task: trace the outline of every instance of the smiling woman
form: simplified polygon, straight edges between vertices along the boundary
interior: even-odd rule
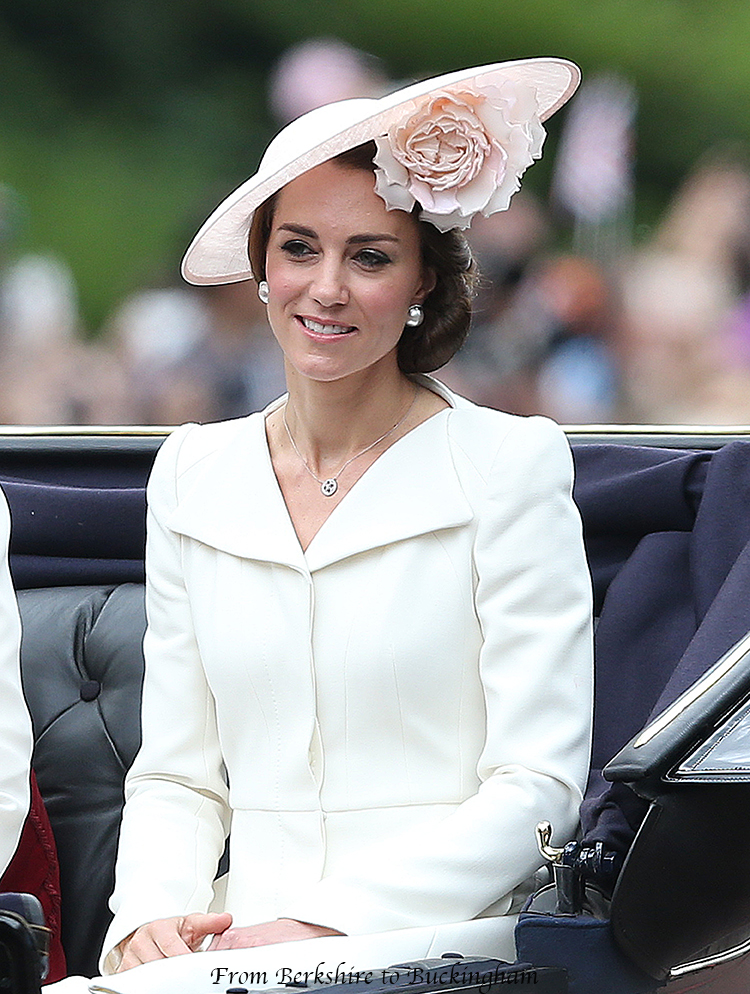
[[[417,221],[423,268],[435,281],[421,311],[410,313],[398,343],[398,367],[406,373],[435,371],[449,361],[461,346],[469,330],[472,300],[477,274],[468,242],[457,229],[440,232],[435,226],[422,220],[419,210],[412,208],[411,215]],[[253,272],[260,281],[266,281],[266,251],[278,197],[276,193],[258,207],[253,216],[249,240],[249,257]],[[333,164],[370,173],[372,177],[367,187],[367,193],[371,194],[377,169],[375,162],[377,145],[371,141],[339,154],[332,160]],[[402,213],[388,210],[387,217]]]
[[[269,288],[268,318],[288,361],[299,375],[331,380],[368,370],[375,374],[377,364],[386,363],[397,373],[397,348],[412,305],[421,305],[436,281],[434,273],[424,267],[417,221],[404,211],[388,211],[373,189],[372,174],[330,161],[319,166],[290,183],[277,198],[266,253],[265,273]]]
[[[477,407],[426,375],[450,359],[467,332],[474,272],[462,231],[475,213],[502,210],[542,143],[541,121],[573,93],[579,76],[574,66],[559,60],[526,60],[453,73],[376,100],[347,101],[314,111],[288,126],[270,145],[257,174],[219,206],[188,249],[182,271],[194,283],[215,283],[254,278],[285,359],[288,392],[264,411],[228,423],[182,426],[166,441],[155,463],[149,487],[143,744],[128,777],[111,924],[102,957],[107,990],[198,992],[216,967],[277,974],[280,968],[308,969],[330,959],[356,969],[454,951],[512,959],[514,919],[540,861],[533,828],[543,818],[572,833],[587,769],[591,716],[591,604],[580,521],[571,497],[571,457],[561,430],[544,418],[525,419]],[[229,873],[214,880],[229,835]]]
[[[411,309],[420,307],[437,280],[423,260],[417,219],[402,211],[388,211],[373,189],[372,173],[334,161],[324,163],[287,184],[276,199],[265,256],[269,322],[285,356],[289,397],[282,409],[269,415],[266,426],[275,473],[302,546],[306,548],[333,509],[385,449],[447,404],[432,392],[409,381],[398,367],[398,347]],[[328,426],[317,423],[321,413],[328,421],[336,406],[339,412],[335,437]],[[315,506],[315,483],[330,500]]]

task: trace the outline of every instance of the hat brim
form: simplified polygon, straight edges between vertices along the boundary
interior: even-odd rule
[[[187,282],[198,285],[209,285],[242,281],[253,277],[248,254],[248,237],[254,211],[266,200],[298,176],[343,152],[383,135],[404,116],[408,104],[437,90],[458,89],[469,81],[479,84],[498,84],[510,80],[527,83],[536,89],[540,120],[545,121],[573,95],[580,81],[580,70],[574,63],[563,59],[534,58],[493,64],[453,72],[416,83],[379,98],[365,98],[342,101],[317,108],[288,125],[269,146],[257,172],[224,200],[205,221],[190,245],[182,261],[182,274]]]

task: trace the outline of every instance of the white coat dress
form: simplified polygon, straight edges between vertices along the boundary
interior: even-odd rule
[[[210,908],[231,910],[237,927],[284,916],[331,927],[354,937],[431,935],[429,949],[452,949],[476,936],[482,952],[512,952],[508,913],[516,910],[526,881],[540,863],[533,830],[542,818],[554,823],[557,842],[572,834],[587,772],[591,716],[592,668],[590,586],[579,517],[571,498],[571,455],[562,431],[548,419],[516,417],[472,405],[429,377],[420,379],[451,404],[390,446],[351,488],[303,553],[274,474],[265,434],[264,412],[230,422],[178,428],[157,455],[148,491],[146,675],[143,702],[143,745],[129,774],[112,906],[116,914],[104,946],[103,967],[116,966],[115,945],[141,923]],[[216,867],[230,832],[230,869],[221,887],[213,888]]]

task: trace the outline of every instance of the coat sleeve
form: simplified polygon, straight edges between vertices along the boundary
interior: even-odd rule
[[[2,720],[0,724],[0,874],[6,869],[16,849],[29,807],[30,766],[33,741],[31,723],[21,684],[19,649],[20,645],[20,624],[16,600],[9,571],[8,554],[10,519],[4,495],[0,491],[0,700],[2,704]]]
[[[167,520],[177,501],[179,453],[191,426],[182,426],[167,439],[157,456],[148,485],[146,609],[148,625],[144,641],[145,670],[142,707],[142,744],[125,782],[125,801],[116,866],[116,886],[110,902],[115,916],[105,939],[100,966],[103,972],[114,972],[119,958],[113,947],[140,925],[160,918],[207,910],[213,898],[213,883],[230,822],[225,775],[217,731],[213,696],[207,683],[193,629],[190,606],[183,577],[180,536],[168,528]]]
[[[352,934],[468,920],[483,914],[504,914],[511,908],[512,892],[540,866],[534,828],[541,819],[553,823],[556,843],[570,838],[575,828],[589,761],[593,682],[590,580],[583,547],[581,521],[572,499],[572,458],[562,430],[545,418],[520,419],[505,437],[488,472],[483,496],[475,499],[474,607],[481,626],[483,643],[478,661],[486,706],[485,741],[478,765],[479,790],[436,823],[388,838],[357,853],[344,868],[306,889],[284,908],[283,915],[327,926]]]

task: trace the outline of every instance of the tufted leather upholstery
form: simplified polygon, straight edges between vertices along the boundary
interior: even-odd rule
[[[141,644],[145,623],[142,582],[145,529],[145,483],[153,457],[163,437],[160,432],[122,436],[11,436],[0,439],[0,480],[12,512],[10,561],[22,620],[22,674],[35,735],[34,767],[54,833],[60,864],[62,938],[70,974],[96,975],[99,949],[110,918],[107,902],[112,889],[124,775],[140,743],[139,709],[143,669]]]
[[[29,589],[18,593],[23,628],[22,665],[24,684],[34,726],[36,775],[54,831],[60,864],[62,939],[69,973],[96,974],[96,957],[109,921],[107,901],[113,887],[113,869],[122,803],[122,781],[140,743],[139,705],[143,670],[141,643],[145,622],[142,584]]]

